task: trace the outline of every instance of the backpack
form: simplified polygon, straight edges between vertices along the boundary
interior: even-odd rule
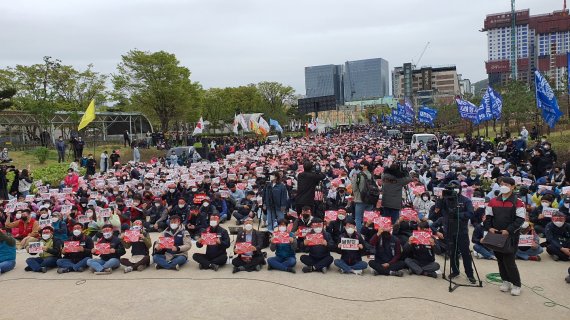
[[[361,198],[364,204],[368,204],[375,205],[378,201],[380,196],[380,192],[379,188],[373,179],[368,179],[366,175],[360,172],[357,177],[357,189],[360,184],[360,180],[363,175],[365,181],[364,188],[360,192]]]

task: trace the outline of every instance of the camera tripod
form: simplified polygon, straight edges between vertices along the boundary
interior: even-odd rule
[[[448,215],[446,223],[446,229],[448,234],[445,235],[446,245],[444,265],[442,278],[448,281],[449,286],[448,289],[450,293],[460,287],[482,287],[482,281],[480,277],[474,260],[472,254],[471,249],[468,250],[476,277],[476,281],[475,284],[459,284],[450,277],[446,275],[447,264],[447,260],[450,259],[449,270],[449,275],[453,272],[452,264],[457,262],[453,261],[449,255],[451,251],[449,250],[454,250],[456,259],[458,260],[457,256],[459,248],[459,230],[456,230],[456,234],[452,234],[449,232],[452,220],[455,224],[455,220],[450,219]],[[456,219],[458,227],[459,227],[458,195],[456,194],[451,196],[442,198],[442,201],[451,200],[452,203],[444,202],[445,209],[450,213],[453,212],[449,209],[455,208],[455,215],[454,219]],[[454,237],[453,248],[450,244],[450,240]],[[463,263],[465,264],[465,260],[462,256]],[[469,235],[462,235],[465,236]]]

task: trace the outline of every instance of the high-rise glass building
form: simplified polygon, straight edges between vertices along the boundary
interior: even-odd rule
[[[344,84],[344,97],[345,101],[349,101],[369,100],[381,98],[389,95],[389,78],[390,76],[388,62],[381,58],[368,59],[353,61],[347,61],[344,66],[343,82]]]
[[[342,74],[342,65],[326,65],[305,67],[305,75],[306,97],[311,98],[329,96],[335,96],[337,105],[341,105],[344,104]]]

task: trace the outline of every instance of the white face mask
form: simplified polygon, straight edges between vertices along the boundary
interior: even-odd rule
[[[285,232],[287,230],[286,226],[279,226],[278,229],[280,232]]]
[[[541,203],[542,207],[549,208],[550,207],[550,203],[546,202],[543,202]]]
[[[160,207],[160,203],[155,203],[155,205],[154,203],[155,207],[158,207],[156,208]]]
[[[178,229],[179,225],[180,224],[171,223],[170,226],[171,230],[175,230]]]
[[[57,223],[59,220],[59,218],[52,218],[52,223]]]
[[[86,216],[91,218],[93,216],[93,212],[90,211],[86,213]]]
[[[313,228],[313,231],[316,233],[321,233],[322,232],[322,228],[320,227],[316,228]]]
[[[570,208],[570,202],[565,202],[564,205],[564,207],[569,208]]]
[[[501,186],[500,185],[500,190],[501,194],[506,194],[510,192],[512,190],[507,186],[503,186],[505,185]]]
[[[15,218],[19,220],[20,218],[21,220],[22,215],[19,213],[15,215]]]
[[[214,220],[210,221],[210,226],[212,227],[216,227],[218,224],[218,222]]]
[[[184,208],[184,204],[179,204],[179,206],[178,204],[179,208]]]
[[[253,225],[251,224],[245,224],[245,227],[244,225],[245,230],[250,231],[253,229]]]
[[[355,229],[353,228],[347,228],[346,231],[348,235],[352,235],[354,233]]]
[[[564,222],[562,221],[557,221],[553,222],[555,226],[559,228],[563,226],[564,224]]]
[[[172,193],[174,193],[175,189],[170,189],[168,190]]]
[[[41,215],[41,218],[44,219],[48,217],[48,215],[49,214],[45,213]]]
[[[338,217],[339,220],[344,220],[345,219],[345,215],[339,214]]]
[[[73,235],[77,237],[81,235],[82,233],[82,231],[77,229],[75,230],[73,230]]]
[[[209,205],[210,204],[206,202],[202,205],[205,207],[208,207]]]
[[[524,229],[528,228],[529,227],[529,223],[530,222],[526,221],[522,224],[521,228]]]
[[[422,198],[423,201],[427,201],[430,199],[426,196],[425,196],[423,197]]]
[[[197,188],[192,188],[191,191],[193,192],[197,192]]]
[[[48,240],[51,238],[51,234],[42,234],[42,239],[47,241]]]
[[[112,232],[106,232],[104,233],[103,234],[104,238],[107,239],[111,238],[113,234]]]

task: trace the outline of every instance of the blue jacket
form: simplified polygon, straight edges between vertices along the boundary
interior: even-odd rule
[[[0,232],[0,262],[11,261],[16,259],[16,243],[15,239],[8,235]]]
[[[52,226],[54,230],[54,237],[63,241],[67,241],[68,239],[67,228],[66,223],[60,220],[52,224]]]
[[[273,185],[271,184],[267,184],[264,190],[263,195],[263,202],[265,206],[269,209],[277,210],[281,210],[281,208],[286,208],[288,205],[288,195],[286,186],[282,183]]]

